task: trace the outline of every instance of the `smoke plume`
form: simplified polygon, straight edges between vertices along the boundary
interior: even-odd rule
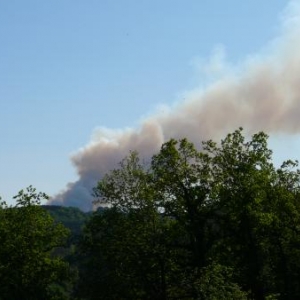
[[[159,150],[161,144],[171,138],[179,138],[186,137],[199,145],[201,141],[211,138],[216,139],[241,126],[249,133],[263,130],[269,133],[280,133],[291,134],[300,133],[300,23],[299,5],[294,0],[288,6],[285,12],[280,36],[269,44],[265,53],[249,58],[242,64],[229,69],[225,61],[222,51],[217,51],[205,66],[201,66],[205,72],[219,72],[219,77],[205,87],[200,88],[185,94],[185,100],[153,115],[142,121],[139,128],[120,130],[97,129],[91,143],[80,150],[71,158],[77,170],[79,178],[76,182],[68,184],[65,190],[51,200],[49,204],[55,204],[79,207],[84,210],[90,210],[92,206],[92,189],[105,173],[112,169],[117,167],[118,162],[128,154],[130,150],[136,150],[140,153],[141,157],[146,159]]]

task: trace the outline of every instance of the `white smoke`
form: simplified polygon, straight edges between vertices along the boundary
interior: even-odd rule
[[[299,2],[291,1],[283,14],[282,31],[278,37],[270,43],[264,53],[247,59],[243,64],[230,68],[225,59],[225,53],[222,47],[218,47],[210,58],[200,67],[210,80],[210,85],[186,93],[184,101],[166,109],[143,120],[138,128],[119,130],[100,129],[96,130],[91,143],[77,152],[72,158],[78,174],[79,178],[76,182],[68,184],[65,190],[51,200],[50,204],[77,206],[84,210],[90,210],[92,206],[92,189],[106,172],[117,167],[118,162],[128,154],[130,150],[137,150],[143,158],[148,158],[160,149],[161,144],[171,138],[179,138],[186,137],[198,145],[202,141],[210,138],[217,139],[229,132],[241,126],[249,133],[263,130],[269,133],[277,133],[292,134],[300,132],[300,65],[300,15]]]

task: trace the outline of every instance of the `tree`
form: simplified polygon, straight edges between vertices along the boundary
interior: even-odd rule
[[[221,256],[220,262],[235,269],[240,284],[246,290],[250,290],[252,295],[256,299],[264,299],[269,295],[277,294],[283,299],[294,299],[299,298],[299,275],[300,266],[296,258],[300,254],[297,250],[299,243],[300,216],[299,212],[299,188],[300,178],[299,170],[296,170],[297,162],[287,161],[277,170],[272,163],[272,152],[267,146],[267,135],[262,132],[255,134],[250,141],[245,141],[241,129],[226,136],[219,146],[211,141],[204,143],[204,150],[211,156],[211,170],[214,184],[213,193],[216,205],[218,218],[214,218],[219,225],[219,237],[214,249],[216,257]]]
[[[45,193],[37,193],[35,189],[30,186],[26,191],[22,190],[15,196],[16,206],[7,206],[5,202],[1,202],[0,213],[0,282],[0,299],[68,299],[66,289],[70,286],[68,281],[70,273],[68,264],[59,257],[53,256],[53,251],[58,247],[63,247],[68,235],[68,230],[61,225],[54,222],[52,218],[43,208],[39,206],[41,200],[49,198]]]
[[[150,165],[146,167],[140,164],[138,154],[133,152],[121,162],[120,168],[108,173],[99,183],[95,189],[95,195],[98,203],[104,203],[110,207],[105,213],[93,216],[87,225],[81,249],[86,259],[87,273],[91,271],[99,281],[97,286],[108,286],[109,282],[113,282],[115,299],[208,299],[296,299],[300,297],[300,205],[300,172],[297,168],[297,162],[287,161],[278,169],[272,164],[272,153],[267,144],[268,136],[262,132],[255,134],[247,142],[241,128],[227,135],[219,144],[211,140],[204,142],[201,151],[197,150],[192,143],[185,139],[177,141],[173,139],[163,144],[159,153],[153,156]]]
[[[179,235],[176,222],[169,218],[163,218],[155,200],[152,181],[152,175],[140,165],[137,153],[133,152],[121,162],[121,168],[113,171],[100,182],[95,194],[102,203],[109,203],[112,207],[101,212],[96,212],[87,224],[80,248],[82,254],[81,281],[78,294],[89,299],[142,299],[167,299],[167,295],[179,290],[178,284],[182,284],[178,280],[181,275],[174,261],[182,259],[182,251],[178,250],[174,251],[170,246]],[[93,276],[89,276],[92,272]]]

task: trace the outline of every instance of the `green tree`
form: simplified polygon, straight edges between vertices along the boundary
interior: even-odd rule
[[[211,141],[204,143],[204,151],[210,155],[212,176],[214,186],[212,190],[213,199],[216,204],[216,216],[215,221],[219,229],[217,233],[219,235],[214,246],[214,259],[218,258],[221,263],[234,268],[236,273],[236,277],[241,286],[246,290],[250,290],[254,299],[264,299],[269,295],[277,295],[283,299],[295,299],[299,297],[299,264],[297,259],[298,255],[300,217],[299,212],[299,189],[300,177],[296,162],[287,161],[277,170],[272,163],[272,152],[267,145],[267,135],[262,132],[254,135],[250,141],[246,141],[241,129],[226,136],[219,146]]]
[[[233,277],[233,270],[229,267],[223,266],[219,264],[212,263],[212,264],[205,267],[201,270],[201,276],[199,277],[199,281],[197,285],[198,299],[213,300],[245,300],[249,299],[247,292],[241,290],[240,286],[234,282]]]
[[[86,272],[81,275],[82,280],[81,289],[89,299],[96,299],[101,291],[101,297],[105,299],[105,290],[110,298],[134,299],[196,299],[198,294],[198,283],[201,269],[205,264],[205,259],[208,227],[209,206],[207,202],[208,186],[207,162],[195,149],[192,144],[184,140],[180,141],[179,149],[176,141],[172,140],[168,143],[164,144],[160,153],[154,157],[150,169],[140,165],[137,153],[133,152],[125,159],[121,163],[119,168],[106,175],[94,191],[99,203],[109,204],[112,208],[104,213],[95,215],[87,225],[81,249],[85,255]],[[88,272],[96,272],[96,276],[88,277]],[[113,290],[106,290],[109,286],[114,286]],[[101,281],[95,283],[95,277]],[[124,286],[128,288],[128,295]]]
[[[1,202],[0,213],[0,282],[0,299],[6,300],[23,299],[68,299],[67,290],[70,286],[68,281],[70,273],[68,264],[58,257],[53,256],[53,250],[64,245],[66,239],[68,235],[68,230],[61,225],[54,222],[52,218],[40,205],[40,201],[49,198],[43,193],[37,193],[35,189],[30,186],[26,191],[22,190],[14,197],[17,205],[8,207],[5,202]]]
[[[155,194],[153,190],[152,175],[139,163],[139,159],[136,153],[132,152],[129,156],[121,162],[121,168],[113,171],[104,178],[95,190],[95,194],[102,203],[110,204],[111,208],[95,214],[87,224],[81,246],[83,261],[81,276],[82,280],[79,289],[79,295],[92,299],[143,299],[167,299],[167,294],[178,292],[179,279],[181,275],[174,261],[182,259],[182,252],[179,248],[174,250],[169,246],[180,236],[176,221],[169,218],[164,218],[155,200]],[[91,272],[96,276],[88,277]]]
[[[120,168],[108,173],[99,183],[95,190],[97,201],[110,207],[104,214],[95,214],[87,224],[81,249],[85,257],[86,274],[93,272],[93,281],[99,280],[95,286],[114,286],[113,291],[107,290],[107,299],[139,299],[296,299],[300,298],[300,206],[300,173],[297,169],[297,162],[285,161],[279,169],[272,164],[272,153],[267,144],[268,136],[262,132],[255,134],[247,141],[240,128],[234,132],[229,134],[219,143],[210,140],[203,143],[203,148],[199,151],[186,138],[178,141],[172,139],[161,146],[161,151],[152,157],[151,164],[146,167],[140,164],[138,154],[133,152],[121,162]],[[91,291],[96,289],[90,283]],[[91,296],[87,299],[97,299]]]
[[[207,234],[209,218],[211,213],[211,206],[209,202],[209,197],[211,188],[210,183],[209,163],[207,156],[197,151],[192,143],[189,142],[185,139],[178,141],[172,139],[163,145],[160,152],[152,158],[152,169],[156,194],[155,196],[159,201],[159,206],[163,208],[164,215],[175,219],[185,231],[187,243],[186,247],[190,249],[191,263],[195,268],[202,268],[205,264],[205,255],[208,245]]]

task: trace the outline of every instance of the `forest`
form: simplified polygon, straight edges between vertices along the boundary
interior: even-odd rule
[[[159,152],[153,155],[150,161],[146,162],[133,150],[120,163],[118,167],[101,178],[92,192],[98,209],[94,212],[84,213],[77,208],[41,205],[48,197],[31,186],[15,195],[15,206],[9,206],[3,201],[0,208],[0,300],[34,300],[47,299],[52,300],[141,299],[173,300],[177,299],[220,300],[251,300],[300,299],[300,174],[297,161],[286,160],[277,168],[272,160],[272,151],[268,146],[268,135],[261,131],[247,138],[241,127],[218,141],[203,141],[200,149],[186,139],[176,140],[172,139],[163,144]]]

